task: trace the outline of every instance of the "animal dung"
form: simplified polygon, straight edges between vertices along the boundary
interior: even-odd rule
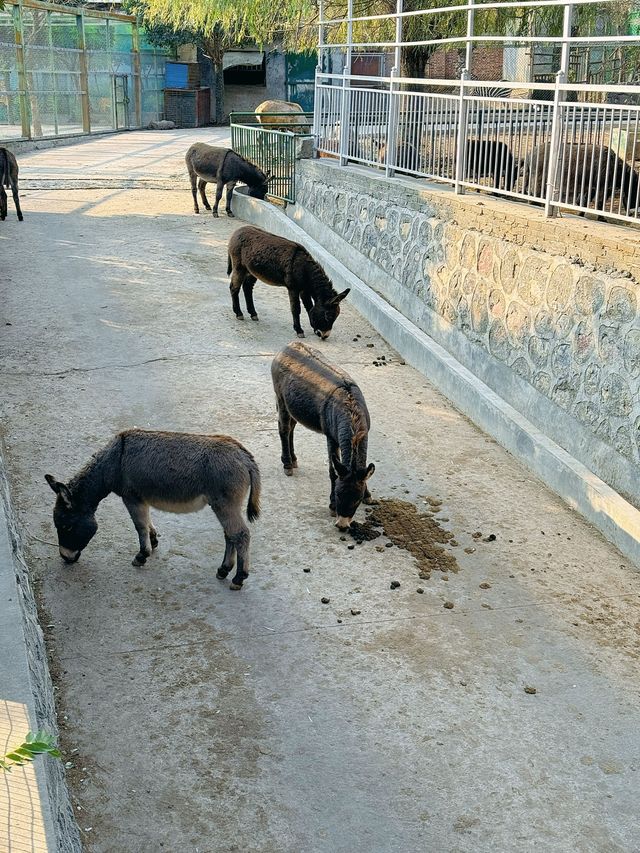
[[[395,580],[392,580],[390,584],[390,589],[394,590],[400,587],[400,582]]]
[[[416,590],[417,595],[418,594],[422,594],[424,593],[424,589],[422,587],[418,587]]]
[[[535,687],[529,686],[524,686],[524,691],[525,693],[530,695],[534,695],[537,693],[537,689]]]
[[[487,589],[491,588],[491,584],[487,582],[483,582],[479,584],[479,588],[482,589]]]
[[[454,603],[450,601],[445,601],[443,605],[444,608],[447,609],[453,609],[454,607]]]
[[[321,603],[326,605],[326,604],[330,603],[330,598],[328,597],[322,597],[321,599]]]
[[[351,615],[355,616],[361,614],[361,609],[351,608]]]

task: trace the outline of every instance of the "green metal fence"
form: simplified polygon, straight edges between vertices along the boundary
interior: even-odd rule
[[[0,11],[0,140],[5,141],[58,136],[140,126],[162,116],[165,53],[148,44],[131,16],[60,5],[36,0],[5,0],[4,9]]]
[[[287,202],[295,203],[295,162],[303,153],[305,146],[310,146],[312,138],[311,131],[313,113],[263,113],[261,117],[277,129],[268,129],[260,124],[256,113],[231,113],[231,134],[232,148],[270,175],[269,196]]]

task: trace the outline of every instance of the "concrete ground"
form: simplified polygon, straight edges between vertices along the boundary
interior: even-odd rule
[[[396,547],[375,550],[379,540],[348,549],[328,517],[328,475],[323,438],[298,429],[299,469],[291,479],[283,476],[269,368],[271,356],[292,337],[286,293],[258,284],[255,295],[261,323],[237,322],[229,307],[225,245],[238,221],[193,216],[186,181],[168,190],[110,188],[74,190],[37,185],[58,156],[87,178],[118,170],[105,163],[105,144],[117,164],[132,163],[144,174],[183,175],[182,154],[191,138],[211,138],[211,131],[168,134],[131,134],[23,156],[25,223],[0,222],[3,268],[0,296],[0,435],[16,511],[28,544],[28,559],[39,586],[74,802],[86,850],[95,853],[259,851],[267,853],[388,853],[392,851],[638,851],[640,774],[640,576],[597,533],[451,406],[346,304],[329,342],[314,344],[360,382],[371,412],[370,458],[378,466],[370,485],[376,497],[400,497],[424,508],[425,495],[443,500],[442,524],[455,534],[459,573],[419,581],[413,557]],[[222,531],[210,513],[182,516],[154,513],[162,536],[159,550],[142,570],[130,566],[138,541],[122,502],[112,495],[98,508],[99,532],[76,565],[65,566],[56,551],[46,473],[69,477],[118,429],[134,426],[232,434],[254,452],[264,474],[263,514],[252,530],[252,575],[239,594],[214,578],[223,550]],[[383,354],[390,365],[381,369],[371,362]]]

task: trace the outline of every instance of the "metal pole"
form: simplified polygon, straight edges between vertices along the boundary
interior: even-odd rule
[[[342,80],[342,96],[339,153],[340,157],[339,161],[341,165],[346,165],[348,161],[348,146],[350,134],[350,98],[349,94],[352,59],[352,50],[351,45],[353,41],[353,0],[348,0],[347,44],[346,49]]]
[[[396,162],[397,146],[399,131],[399,105],[400,95],[397,80],[400,74],[401,62],[402,22],[403,0],[397,0],[396,15],[396,28],[394,56],[394,65],[391,70],[389,88],[389,96],[390,100],[386,143],[385,172],[387,177],[391,177],[394,173],[394,167]]]
[[[52,83],[53,103],[54,133],[55,137],[59,135],[58,107],[57,94],[57,78],[53,50],[53,42],[51,20],[52,12],[47,12],[45,17],[48,37],[49,57],[49,64]]]
[[[84,28],[84,13],[76,14],[79,56],[80,80],[82,112],[83,133],[91,133],[89,93],[88,69]]]
[[[315,71],[314,98],[314,115],[313,126],[314,148],[317,149],[319,142],[321,120],[322,98],[319,87],[319,79],[323,69],[324,53],[324,27],[322,23],[324,16],[324,0],[319,0],[318,50],[318,62]]]
[[[472,67],[472,55],[473,45],[472,38],[474,34],[475,14],[475,9],[469,8],[467,12],[467,30],[466,45],[465,68],[470,74]],[[468,0],[469,5],[473,4],[476,0]]]
[[[139,33],[137,23],[132,23],[132,61],[134,81],[135,103],[135,124],[138,128],[142,126],[142,84],[140,55],[139,38]]]
[[[573,14],[573,8],[572,4],[565,4],[564,9],[562,43],[560,63],[560,68],[556,76],[552,120],[552,126],[547,173],[547,182],[545,194],[545,217],[555,217],[558,212],[558,206],[553,204],[554,198],[560,157],[563,115],[563,109],[559,102],[564,92],[561,86],[567,82],[570,48],[571,26]]]
[[[464,194],[464,187],[460,184],[464,177],[464,163],[466,150],[467,124],[467,102],[465,96],[465,83],[469,77],[469,72],[466,68],[461,72],[460,85],[458,120],[458,132],[456,148],[456,164],[454,185],[456,194]]]
[[[12,8],[12,13],[15,37],[19,100],[22,131],[22,138],[30,138],[30,115],[28,99],[27,82],[24,54],[21,7],[15,4]]]

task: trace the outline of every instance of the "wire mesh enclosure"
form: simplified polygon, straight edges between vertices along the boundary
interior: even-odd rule
[[[4,10],[0,10],[0,140],[38,138],[142,126],[151,120],[161,118],[165,54],[147,43],[132,17],[40,2],[36,0],[6,0]]]
[[[389,176],[397,172],[451,183],[457,191],[482,190],[543,205],[550,216],[561,207],[636,223],[640,214],[640,134],[640,30],[635,0],[531,0],[500,2],[454,2],[437,0],[427,9],[403,8],[403,0],[398,0],[395,12],[367,14],[368,6],[347,0],[343,8],[332,2],[330,15],[321,9],[314,132],[319,154],[384,169]]]

